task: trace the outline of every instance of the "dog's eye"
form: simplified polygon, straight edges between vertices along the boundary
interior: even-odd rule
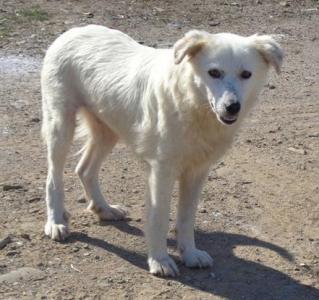
[[[222,72],[220,70],[216,69],[212,69],[208,71],[208,74],[213,78],[217,79],[222,77]]]
[[[244,70],[240,75],[242,79],[249,79],[251,77],[252,73],[250,71]]]

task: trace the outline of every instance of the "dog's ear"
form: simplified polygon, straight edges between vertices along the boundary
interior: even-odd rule
[[[185,34],[185,36],[176,42],[173,48],[174,52],[175,64],[179,64],[187,55],[190,58],[194,57],[202,48],[205,44],[206,42],[205,37],[209,34],[205,32],[197,30],[191,30]]]
[[[282,63],[284,54],[282,49],[281,47],[272,36],[268,35],[253,35],[251,37],[254,46],[261,55],[265,61],[269,64],[274,67],[277,73],[280,73]]]

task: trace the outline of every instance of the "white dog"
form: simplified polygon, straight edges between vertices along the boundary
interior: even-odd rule
[[[119,220],[125,216],[125,210],[118,206],[107,203],[102,195],[98,181],[98,173],[103,160],[119,140],[123,140],[149,167],[149,185],[148,212],[146,234],[148,246],[148,262],[151,273],[164,276],[176,276],[179,272],[175,263],[168,255],[166,241],[169,223],[170,198],[175,181],[179,181],[180,193],[176,224],[178,249],[182,261],[189,267],[210,267],[213,261],[209,254],[196,248],[194,240],[194,219],[199,196],[210,165],[220,158],[229,146],[242,120],[254,103],[265,82],[270,65],[279,72],[283,56],[282,50],[272,37],[265,35],[244,37],[227,33],[215,34],[194,30],[189,32],[170,49],[155,49],[141,45],[123,33],[100,26],[90,25],[85,27],[71,29],[56,40],[48,50],[44,62],[42,73],[43,119],[42,132],[48,146],[48,174],[46,188],[46,200],[48,217],[44,232],[54,240],[64,240],[69,233],[68,216],[64,206],[63,170],[67,154],[74,135],[77,116],[81,115],[80,122],[87,130],[87,143],[82,157],[76,169],[83,185],[90,209],[102,220]]]

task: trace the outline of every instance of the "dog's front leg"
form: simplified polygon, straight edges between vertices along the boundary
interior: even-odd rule
[[[169,225],[170,199],[176,177],[171,166],[159,163],[151,164],[149,175],[149,187],[147,221],[146,235],[148,246],[149,255],[148,257],[148,261],[150,272],[155,275],[166,276],[170,276],[174,277],[180,273],[173,259],[169,257],[167,250],[167,236]]]
[[[180,187],[180,198],[178,203],[177,220],[177,235],[178,249],[182,260],[187,267],[200,267],[200,268],[212,266],[213,261],[209,254],[205,251],[200,250],[196,248],[194,238],[194,228],[195,216],[198,203],[204,180],[206,179],[208,168],[203,169],[187,171],[183,173],[179,181]]]

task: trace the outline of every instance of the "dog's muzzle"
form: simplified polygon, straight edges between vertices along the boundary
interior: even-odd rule
[[[240,102],[236,101],[231,101],[226,104],[222,114],[218,116],[220,117],[219,118],[222,122],[223,123],[227,125],[230,125],[236,122],[238,117],[239,111],[240,113],[241,106]]]

